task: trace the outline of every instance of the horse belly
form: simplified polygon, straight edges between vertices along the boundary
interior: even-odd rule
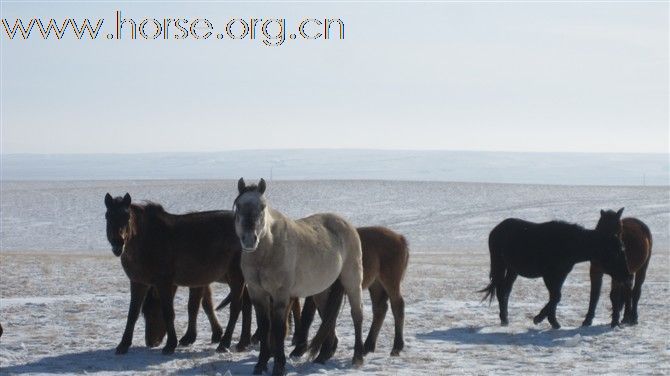
[[[326,268],[302,268],[300,275],[296,277],[295,282],[290,291],[292,297],[306,297],[315,295],[329,288],[338,278],[341,272],[342,264],[341,260],[337,260],[337,262],[323,265],[331,265],[334,267]]]

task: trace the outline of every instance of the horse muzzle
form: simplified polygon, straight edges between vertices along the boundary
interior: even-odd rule
[[[245,234],[240,237],[240,242],[242,250],[246,252],[254,252],[257,248],[259,244],[259,237],[254,233],[250,233],[252,234]]]
[[[114,255],[118,257],[122,254],[124,246],[122,245],[113,245],[112,247],[112,251]]]

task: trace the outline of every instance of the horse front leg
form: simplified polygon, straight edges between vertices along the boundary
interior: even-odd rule
[[[231,276],[230,282],[229,282],[231,298],[229,319],[223,336],[216,350],[218,352],[228,352],[231,345],[233,332],[234,332],[235,326],[242,308],[242,297],[244,286],[244,280],[241,278]]]
[[[252,306],[248,291],[245,286],[243,290],[242,303],[242,329],[239,342],[236,347],[238,351],[245,351],[252,342],[251,335],[251,328]]]
[[[612,304],[612,320],[610,325],[613,328],[620,325],[620,314],[624,304],[623,299],[624,292],[623,291],[623,286],[618,283],[613,279],[612,280],[610,295],[610,299]]]
[[[130,288],[131,296],[126,325],[121,341],[116,348],[116,354],[123,354],[127,353],[129,347],[131,346],[135,324],[139,316],[143,302],[146,296],[149,286],[136,282],[131,281]]]
[[[188,314],[188,325],[186,333],[179,341],[179,346],[189,346],[195,342],[197,335],[197,318],[204,292],[204,287],[189,287]]]
[[[280,297],[273,297],[272,308],[272,315],[271,328],[273,341],[272,342],[272,347],[274,351],[274,364],[272,374],[274,376],[283,376],[285,372],[286,357],[285,356],[285,344],[287,311],[289,301],[288,297],[284,298]]]
[[[173,300],[174,297],[173,292],[173,284],[170,282],[162,282],[156,286],[161,302],[161,306],[167,332],[167,339],[166,344],[162,350],[162,353],[166,355],[173,354],[178,342],[174,325],[174,317],[175,319]]]
[[[538,315],[534,319],[534,323],[537,324],[544,320],[545,316],[547,318],[553,329],[559,329],[560,325],[556,318],[556,309],[559,302],[560,302],[562,285],[567,275],[567,273],[554,276],[548,276],[542,277],[549,292],[549,301]]]
[[[270,357],[270,348],[269,339],[270,321],[268,305],[265,302],[253,303],[256,313],[258,330],[259,334],[260,349],[257,363],[254,368],[253,373],[255,375],[260,375],[267,371],[267,364]]]
[[[595,315],[595,311],[598,303],[601,291],[603,276],[603,272],[600,267],[596,265],[592,261],[590,268],[590,284],[591,282],[590,291],[589,307],[585,318],[581,326],[588,326],[592,325],[592,322]]]
[[[211,343],[218,343],[222,339],[223,331],[219,323],[215,313],[214,308],[212,301],[212,295],[211,288],[209,285],[205,287],[204,286],[203,291],[202,306],[210,324],[212,333],[211,338]]]

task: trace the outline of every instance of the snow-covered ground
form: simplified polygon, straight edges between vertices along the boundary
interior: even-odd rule
[[[378,341],[377,352],[367,356],[362,369],[351,369],[353,331],[348,309],[344,308],[337,325],[341,345],[334,359],[324,365],[315,365],[304,360],[290,361],[289,373],[455,374],[529,374],[552,373],[607,374],[668,374],[670,370],[670,189],[666,187],[586,187],[488,184],[362,181],[296,182],[271,182],[268,189],[272,205],[294,217],[320,211],[336,211],[350,218],[355,225],[383,224],[408,236],[411,249],[410,264],[403,286],[406,303],[405,350],[398,358],[389,357],[393,328],[390,310]],[[249,374],[256,360],[257,348],[245,353],[217,354],[209,341],[207,318],[199,316],[199,337],[194,345],[167,356],[143,346],[143,321],[137,323],[134,345],[126,356],[113,355],[122,333],[128,304],[128,283],[117,258],[113,257],[104,238],[103,195],[130,192],[134,198],[156,200],[175,212],[230,207],[234,195],[235,181],[98,181],[94,182],[3,182],[1,204],[0,319],[5,331],[0,340],[0,374],[101,372],[105,373],[198,374]],[[547,322],[534,326],[531,319],[547,301],[547,292],[540,280],[517,279],[510,301],[510,327],[499,327],[497,304],[482,304],[476,290],[487,285],[489,266],[486,238],[489,230],[499,221],[511,215],[537,221],[559,218],[594,227],[600,208],[617,208],[625,205],[627,215],[639,217],[649,225],[654,235],[654,251],[640,303],[639,326],[609,329],[609,278],[605,283],[593,328],[579,328],[588,305],[588,263],[578,265],[567,279],[558,313],[561,330],[551,330]],[[175,302],[178,334],[185,332],[187,290],[180,289]],[[228,289],[215,284],[215,299],[222,299]],[[369,300],[366,296],[365,332],[371,320]],[[225,322],[228,313],[221,311],[220,321]]]

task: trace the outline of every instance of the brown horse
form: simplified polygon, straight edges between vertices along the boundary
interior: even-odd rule
[[[612,326],[619,325],[620,312],[625,304],[625,309],[622,323],[632,325],[638,324],[638,304],[641,294],[641,288],[645,279],[652,248],[652,236],[648,227],[641,221],[635,218],[621,218],[624,208],[616,212],[609,210],[601,210],[601,216],[595,230],[615,235],[621,239],[624,244],[628,268],[630,272],[634,274],[634,287],[618,283],[614,279],[612,280],[610,296],[612,303]],[[591,289],[589,307],[583,326],[590,326],[594,317],[601,290],[603,275],[602,267],[598,263],[592,262],[590,270]]]
[[[193,301],[193,306],[189,305],[190,319],[185,344],[195,338],[195,316],[203,295],[211,303],[207,286],[214,281],[223,281],[229,283],[233,296],[228,326],[217,350],[226,351],[229,346],[236,321],[242,308],[244,281],[239,265],[240,253],[239,240],[235,234],[233,213],[229,211],[212,211],[175,215],[168,213],[158,204],[150,203],[140,205],[131,203],[130,195],[113,198],[108,193],[105,197],[107,228],[107,237],[116,256],[120,256],[122,265],[131,282],[131,298],[126,327],[121,341],[116,350],[117,354],[125,354],[132,342],[134,327],[143,303],[151,287],[156,289],[149,297],[159,300],[163,321],[154,325],[165,325],[168,337],[163,353],[173,353],[177,343],[174,321],[173,299],[176,286],[194,287],[189,294]],[[249,329],[243,326],[243,331],[238,348],[248,345],[250,337]],[[216,320],[214,315],[210,319]]]
[[[400,285],[405,273],[408,263],[409,255],[407,242],[404,236],[400,235],[385,227],[361,227],[357,229],[361,240],[363,264],[363,278],[362,287],[368,289],[372,300],[373,318],[369,333],[364,344],[364,353],[374,352],[378,335],[388,309],[389,298],[395,322],[395,334],[391,356],[398,356],[404,345],[403,335],[404,317],[404,300],[401,294]],[[309,329],[317,307],[313,298],[309,297],[305,301],[301,318],[301,326],[296,333],[296,347],[290,356],[295,357],[301,357],[307,349],[307,340]],[[323,363],[333,355],[337,346],[337,337],[332,331],[329,338],[325,341],[320,353],[315,362]]]

